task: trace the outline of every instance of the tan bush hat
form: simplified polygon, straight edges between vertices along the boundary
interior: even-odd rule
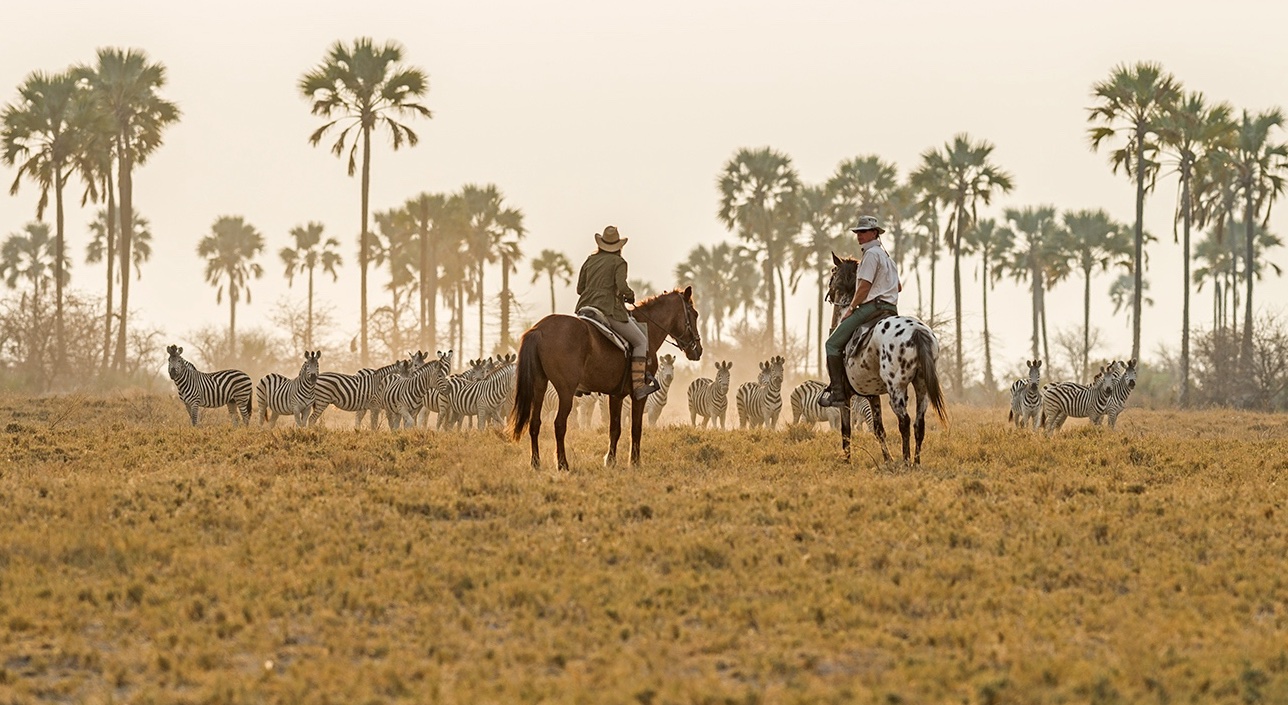
[[[870,230],[875,230],[880,234],[885,233],[884,229],[880,227],[876,217],[868,215],[864,215],[859,218],[857,224],[851,228],[851,232],[858,232]]]
[[[604,227],[603,234],[595,234],[595,240],[599,248],[605,251],[612,252],[617,252],[627,243],[628,239],[620,237],[618,230],[615,226],[611,226]]]

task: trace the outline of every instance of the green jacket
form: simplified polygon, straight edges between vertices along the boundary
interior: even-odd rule
[[[634,293],[627,284],[627,263],[619,253],[606,252],[601,250],[589,256],[581,267],[576,290],[580,297],[574,310],[579,310],[586,306],[594,307],[613,320],[625,322],[629,319],[623,301],[634,302]]]

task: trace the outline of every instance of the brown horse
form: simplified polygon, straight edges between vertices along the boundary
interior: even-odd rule
[[[540,466],[539,439],[542,406],[548,381],[558,394],[559,406],[554,422],[558,469],[569,468],[565,447],[567,422],[577,390],[608,394],[610,447],[604,459],[606,467],[614,464],[621,431],[621,410],[624,398],[630,391],[627,356],[591,324],[575,316],[552,314],[542,319],[522,335],[519,349],[515,404],[510,417],[510,430],[515,441],[527,429],[531,442],[531,462],[534,469]],[[701,359],[702,348],[697,326],[697,312],[692,303],[692,286],[643,300],[634,307],[633,314],[638,321],[648,324],[649,371],[656,371],[656,352],[669,336],[691,361]],[[631,465],[639,464],[642,420],[646,404],[636,403],[631,406]]]

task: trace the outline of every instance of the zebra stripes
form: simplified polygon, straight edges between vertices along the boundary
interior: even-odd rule
[[[483,379],[477,380],[468,379],[462,376],[449,379],[443,392],[448,402],[448,416],[453,428],[457,430],[467,416],[477,416],[476,427],[484,428],[495,419],[507,396],[512,393],[515,386],[515,368],[514,359],[507,358],[502,363],[489,371]]]
[[[692,425],[697,426],[696,420],[699,415],[703,416],[703,428],[707,427],[708,423],[714,419],[719,421],[720,428],[725,428],[725,421],[728,405],[728,395],[732,362],[718,362],[716,364],[717,371],[715,379],[699,378],[690,383],[687,392],[689,409]]]
[[[768,361],[760,363],[761,372],[756,382],[748,382],[740,385],[735,396],[740,428],[765,426],[774,429],[782,408],[781,386],[783,381],[785,359],[781,356],[774,356]]]
[[[1047,435],[1051,435],[1062,426],[1067,418],[1097,418],[1105,415],[1108,409],[1108,402],[1113,386],[1113,379],[1103,367],[1090,386],[1068,382],[1047,385],[1042,389],[1043,409],[1040,424],[1045,427]]]
[[[1137,368],[1137,361],[1133,359],[1126,363],[1119,361],[1112,362],[1107,369],[1107,376],[1112,377],[1110,382],[1111,388],[1105,406],[1104,416],[1107,416],[1110,429],[1115,429],[1117,419],[1125,407],[1127,399],[1136,386]],[[1098,425],[1102,417],[1098,416],[1091,419],[1094,424]]]
[[[353,375],[333,372],[319,373],[314,392],[314,407],[309,422],[310,426],[316,425],[323,412],[332,405],[343,411],[355,412],[355,429],[359,429],[366,414],[371,411],[371,429],[375,431],[379,422],[379,414],[376,409],[377,398],[387,378],[400,372],[400,363],[396,362],[374,370],[364,369]]]
[[[1013,421],[1017,428],[1023,428],[1027,425],[1033,429],[1037,428],[1042,409],[1042,396],[1040,392],[1041,369],[1042,361],[1038,360],[1025,361],[1028,368],[1028,377],[1015,380],[1011,386],[1011,411],[1008,417],[1008,421]]]
[[[168,372],[189,415],[192,426],[196,426],[198,419],[198,409],[226,406],[235,426],[239,416],[243,425],[248,426],[252,409],[252,384],[249,375],[239,370],[223,370],[210,373],[202,373],[182,357],[183,348],[171,344],[166,350],[169,356]]]
[[[313,408],[320,356],[320,351],[315,352],[305,351],[303,363],[296,378],[287,378],[281,374],[271,373],[261,378],[256,388],[256,397],[259,408],[258,423],[262,428],[267,420],[270,428],[274,426],[279,416],[284,415],[294,416],[297,427],[304,427],[309,420]]]
[[[837,408],[820,406],[819,400],[823,392],[827,387],[827,383],[816,380],[806,380],[793,389],[790,399],[794,423],[815,424],[819,422],[827,422],[833,430],[840,430],[840,412]],[[854,395],[851,399],[851,413],[853,419],[859,419],[870,429],[873,425],[872,411],[868,400],[862,396]]]
[[[410,376],[399,376],[386,379],[380,398],[391,430],[396,430],[401,427],[407,429],[415,426],[417,417],[426,399],[426,390],[431,386],[437,386],[441,394],[444,379],[439,361],[425,364],[425,354],[419,353],[412,358],[420,360],[420,364]]]

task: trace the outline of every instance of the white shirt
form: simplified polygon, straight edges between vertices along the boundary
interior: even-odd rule
[[[857,279],[872,282],[867,298],[859,304],[879,299],[892,304],[897,304],[900,285],[895,265],[891,257],[884,249],[878,239],[862,245],[863,254],[857,272]]]

